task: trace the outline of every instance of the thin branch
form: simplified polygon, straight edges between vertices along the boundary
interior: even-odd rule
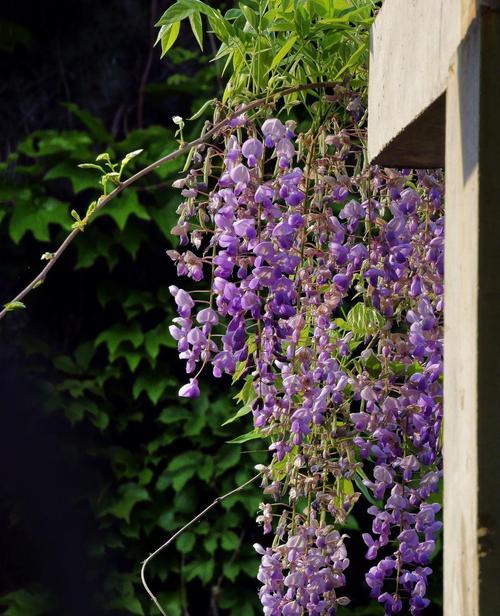
[[[215,134],[227,125],[230,121],[239,116],[262,105],[271,105],[274,97],[282,97],[299,91],[324,88],[331,88],[342,84],[335,82],[326,82],[322,83],[301,84],[282,89],[240,107],[198,138],[184,145],[177,150],[168,154],[147,166],[119,184],[112,192],[99,200],[95,208],[94,213],[100,210],[129,186],[166,163],[188,153],[192,148],[202,144],[206,139]],[[37,286],[44,282],[47,275],[66,249],[79,234],[83,230],[75,227],[62,243],[42,270],[26,287],[4,306],[19,302]],[[0,313],[0,319],[4,318],[9,311],[7,306]]]
[[[213,616],[218,616],[217,599],[220,593],[222,584],[224,579],[224,570],[222,570],[215,584],[212,588],[211,595],[211,609]],[[238,545],[227,562],[229,566],[233,563],[239,554],[246,532],[245,528],[240,533]]]
[[[143,128],[144,108],[144,97],[145,89],[150,72],[153,60],[154,48],[154,25],[156,20],[157,6],[157,0],[151,0],[150,13],[150,22],[149,26],[150,30],[149,52],[146,61],[141,78],[139,89],[137,108],[137,124],[138,128]]]
[[[149,596],[163,616],[167,616],[166,612],[162,608],[156,596],[152,593],[146,581],[145,572],[148,563],[172,543],[175,539],[212,509],[224,500],[232,495],[239,492],[252,483],[262,475],[259,473],[246,482],[229,492],[216,498],[211,504],[204,509],[174,534],[162,545],[145,559],[142,564],[141,571],[141,580],[144,587]]]

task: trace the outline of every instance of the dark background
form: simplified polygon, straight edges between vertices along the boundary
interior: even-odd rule
[[[149,83],[161,83],[174,72],[169,60],[160,60],[158,49],[152,46],[155,34],[151,24],[169,5],[168,0],[111,0],[104,2],[97,0],[73,0],[66,2],[55,0],[36,2],[28,0],[24,2],[3,2],[1,7],[2,27],[0,66],[2,81],[0,88],[0,117],[3,147],[13,149],[21,138],[35,130],[46,128],[64,129],[75,127],[75,119],[60,103],[64,101],[72,101],[102,119],[114,137],[120,137],[132,129],[156,123],[165,124],[170,122],[171,115],[183,105],[183,95],[155,97],[144,93],[144,87]]]
[[[234,413],[225,383],[207,384],[203,400],[192,408],[176,398],[176,390],[185,378],[165,329],[173,315],[167,288],[175,275],[165,255],[176,196],[167,186],[151,191],[145,187],[137,192],[141,215],[134,208],[122,229],[109,214],[94,224],[53,270],[47,283],[27,299],[27,310],[13,313],[0,323],[0,462],[2,470],[0,513],[0,607],[7,616],[154,614],[138,582],[139,561],[213,498],[249,477],[254,464],[265,459],[261,443],[236,450],[224,442],[249,428],[242,424],[220,429],[221,422]],[[50,219],[47,241],[36,236],[43,224],[35,218],[18,241],[13,221],[15,209],[56,198],[58,207],[83,211],[95,192],[91,187],[78,191],[66,180],[45,178],[50,169],[69,160],[72,167],[111,147],[117,156],[142,146],[153,161],[157,152],[175,148],[171,116],[184,115],[221,91],[217,69],[200,56],[189,32],[182,30],[178,49],[161,61],[152,24],[170,3],[166,0],[86,0],[26,2],[0,4],[0,157],[3,161],[0,200],[0,292],[4,303],[34,276],[42,251],[52,250],[67,232],[62,222]],[[152,582],[169,614],[259,614],[256,598],[256,560],[250,545],[263,538],[253,522],[260,495],[254,488],[214,514],[183,543],[177,543],[152,569]],[[367,566],[358,532],[349,540],[352,560],[349,588],[355,614],[379,615],[379,607],[369,604],[361,573]],[[100,121],[97,130],[63,106],[71,101]],[[22,145],[33,132],[39,153],[43,139],[51,141],[43,157]],[[154,186],[175,178],[176,167],[149,182]],[[192,469],[180,457],[191,451],[198,468]],[[368,523],[360,507],[355,516],[362,527]],[[73,146],[82,135],[90,137],[87,146]],[[56,147],[54,138],[67,132],[66,142]],[[25,204],[20,195],[26,187],[31,192]],[[202,473],[212,459],[214,471]],[[153,339],[161,345],[155,357]],[[209,39],[205,56],[212,55]],[[441,613],[437,605],[428,615]]]

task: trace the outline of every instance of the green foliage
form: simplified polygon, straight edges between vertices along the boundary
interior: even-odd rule
[[[155,614],[138,580],[139,562],[215,498],[254,475],[253,465],[264,461],[261,453],[243,453],[243,446],[226,442],[251,424],[247,416],[235,427],[221,425],[236,411],[236,404],[226,397],[217,397],[207,384],[201,398],[193,402],[177,399],[179,367],[174,343],[167,330],[173,314],[168,286],[167,262],[161,255],[173,240],[168,231],[174,224],[178,195],[170,186],[183,161],[159,169],[137,188],[129,189],[92,217],[92,227],[79,236],[67,258],[76,271],[66,283],[81,286],[91,314],[69,304],[61,306],[65,322],[84,322],[58,341],[47,330],[31,331],[20,338],[34,370],[46,384],[46,412],[63,417],[86,436],[85,452],[73,452],[75,456],[89,455],[100,470],[99,480],[82,497],[93,511],[100,538],[89,548],[97,568],[100,560],[114,554],[121,565],[103,580],[101,602],[111,614]],[[101,122],[73,105],[67,105],[85,126],[80,131],[40,131],[28,137],[0,168],[0,224],[8,254],[28,250],[34,237],[45,260],[71,227],[71,210],[80,211],[99,197],[101,169],[79,169],[78,163],[96,159],[96,152],[108,152],[95,163],[107,174],[140,168],[135,156],[141,148],[140,167],[179,147],[172,131],[158,126],[132,132],[121,142],[113,143]],[[222,614],[241,609],[247,614],[254,614],[257,560],[247,536],[257,532],[253,522],[260,499],[258,488],[251,487],[231,498],[183,536],[149,566],[150,578],[169,614],[181,614],[193,600],[209,605],[212,594]],[[2,600],[8,615],[50,615],[49,604],[40,590],[31,587],[7,594]],[[146,271],[153,258],[162,278],[149,285],[126,274],[127,270]],[[24,307],[21,303],[11,303],[10,311]],[[252,443],[251,450],[262,450],[264,446]]]
[[[343,331],[348,331],[353,333],[357,337],[363,338],[371,335],[375,335],[385,323],[384,318],[373,308],[367,307],[364,303],[360,302],[355,304],[348,314],[345,320],[340,318],[336,320],[337,326]]]
[[[223,99],[229,105],[288,86],[323,81],[339,81],[349,74],[351,88],[365,88],[368,47],[368,34],[377,3],[372,0],[284,0],[243,0],[224,14],[200,0],[178,0],[167,9],[157,24],[160,28],[157,41],[161,43],[163,56],[169,51],[179,35],[181,22],[187,18],[198,41],[202,46],[202,17],[207,20],[209,29],[221,43],[216,58],[224,61],[229,76]],[[305,95],[299,92],[286,96],[285,103],[291,106],[302,100]]]
[[[44,616],[51,608],[51,602],[42,588],[37,588],[32,591],[28,591],[24,589],[9,593],[0,598],[0,605],[7,609],[3,612],[4,616],[35,616]]]

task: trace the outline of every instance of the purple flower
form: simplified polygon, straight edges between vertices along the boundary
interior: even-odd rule
[[[193,300],[189,294],[185,291],[174,286],[169,287],[170,293],[174,296],[174,300],[178,307],[178,312],[181,317],[189,317],[191,313],[191,310],[195,305]]]
[[[184,397],[193,398],[199,397],[200,393],[200,389],[199,388],[197,378],[192,378],[189,383],[181,387],[178,394],[180,397]]]
[[[242,237],[246,237],[252,239],[256,237],[255,224],[255,220],[248,218],[244,218],[236,221],[233,225],[234,231],[237,236]]]
[[[274,146],[279,140],[285,137],[286,131],[285,127],[280,120],[276,119],[267,119],[263,124],[261,129],[266,141],[266,145],[270,147]]]
[[[239,374],[255,428],[271,438],[269,466],[261,466],[264,501],[257,519],[266,533],[274,532],[273,548],[260,548],[259,593],[265,616],[304,614],[327,616],[349,601],[340,594],[349,560],[340,529],[357,500],[365,497],[356,490],[359,475],[378,504],[366,509],[372,520],[371,531],[362,535],[372,566],[365,575],[372,596],[384,605],[386,614],[408,613],[418,616],[427,606],[428,565],[440,529],[439,506],[428,500],[438,489],[442,474],[441,435],[442,410],[444,222],[442,199],[443,172],[382,169],[376,166],[357,174],[363,155],[343,114],[327,121],[337,128],[323,141],[315,130],[295,137],[293,124],[270,118],[262,125],[263,140],[255,139],[256,125],[231,121],[213,145],[197,151],[190,173],[177,183],[185,199],[178,207],[179,220],[174,229],[182,247],[190,242],[194,249],[169,251],[179,274],[198,281],[211,270],[211,299],[206,308],[193,313],[195,302],[186,291],[171,287],[179,313],[170,330],[187,371],[197,376],[181,389],[181,395],[198,395],[197,374],[210,364],[216,377]],[[356,122],[364,110],[360,99],[339,85],[332,95]],[[212,179],[209,186],[202,180],[208,169]]]
[[[262,142],[254,138],[246,140],[243,144],[242,149],[242,153],[247,159],[248,165],[251,167],[255,166],[260,159],[261,159],[263,155],[264,149]]]
[[[248,169],[242,164],[237,164],[230,172],[231,180],[237,184],[241,185],[245,185],[249,183],[250,179],[250,175]]]
[[[279,161],[279,166],[284,169],[287,169],[295,155],[295,149],[292,143],[289,139],[283,138],[277,143],[275,148]]]
[[[201,324],[207,324],[214,325],[218,323],[219,319],[217,313],[211,308],[205,308],[198,312],[196,317],[197,321]]]
[[[332,281],[334,285],[341,293],[345,293],[351,284],[351,280],[349,276],[342,274],[337,274],[333,277]]]
[[[402,602],[400,598],[395,595],[392,595],[386,592],[378,596],[378,602],[383,603],[387,614],[399,614],[402,610]]]

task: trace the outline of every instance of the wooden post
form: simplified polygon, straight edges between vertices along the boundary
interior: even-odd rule
[[[496,616],[500,610],[500,394],[500,202],[500,14],[489,7],[483,7],[458,48],[450,70],[447,91],[446,128],[445,353],[444,388],[445,410],[445,519],[444,534],[445,616]]]
[[[446,180],[445,300],[444,423],[445,486],[444,509],[444,616],[500,616],[500,0],[386,0],[372,31],[369,100],[369,154],[371,159],[383,165],[431,167],[445,162]]]

